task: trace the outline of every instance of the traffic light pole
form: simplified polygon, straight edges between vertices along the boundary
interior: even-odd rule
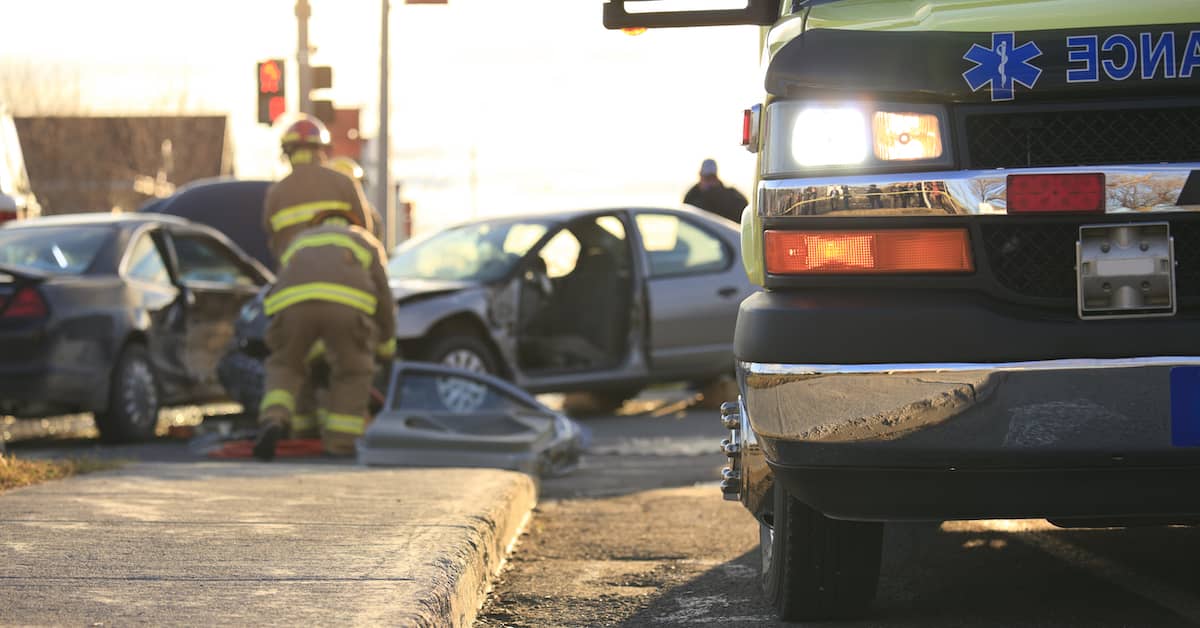
[[[389,163],[389,153],[390,141],[388,121],[389,101],[389,0],[381,0],[382,9],[381,26],[380,84],[379,93],[379,126],[376,142],[377,153],[376,198],[376,207],[384,218],[384,245],[389,252],[395,244],[396,224],[395,207],[393,202]]]
[[[297,0],[295,7],[295,15],[297,19],[298,33],[298,46],[297,50],[299,97],[298,110],[304,113],[312,114],[312,108],[310,91],[311,78],[310,73],[308,33],[308,22],[311,12],[308,0]]]

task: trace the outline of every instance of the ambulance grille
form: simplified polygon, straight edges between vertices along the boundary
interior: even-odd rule
[[[1200,161],[1200,106],[1177,106],[1173,107],[1096,110],[1042,110],[1011,113],[964,112],[967,168],[975,169],[1120,164]]]
[[[983,245],[988,265],[997,282],[1007,289],[1024,297],[1058,301],[1073,308],[1076,297],[1075,248],[1080,223],[1008,223],[980,224]],[[1186,300],[1200,300],[1200,220],[1171,220],[1170,231],[1175,243],[1177,296],[1183,304]]]

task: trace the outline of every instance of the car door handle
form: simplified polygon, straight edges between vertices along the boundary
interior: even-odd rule
[[[737,294],[738,291],[736,287],[727,286],[722,288],[718,289],[717,293],[720,297],[724,298],[728,298],[732,297]]]

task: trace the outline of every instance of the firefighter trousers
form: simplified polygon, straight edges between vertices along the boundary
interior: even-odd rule
[[[265,338],[270,354],[266,362],[265,391],[259,414],[261,424],[275,423],[301,432],[312,425],[293,425],[293,416],[303,420],[303,414],[298,415],[297,398],[309,395],[309,359],[315,345],[320,341],[330,370],[326,407],[316,413],[325,452],[335,455],[353,455],[355,439],[363,434],[370,418],[368,414],[372,378],[376,367],[374,355],[378,331],[370,316],[354,308],[341,304],[317,300],[310,300],[293,304],[276,313],[269,324]]]

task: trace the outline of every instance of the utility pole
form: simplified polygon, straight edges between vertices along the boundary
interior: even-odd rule
[[[297,0],[295,7],[295,15],[297,19],[298,31],[297,65],[298,69],[299,99],[299,110],[304,113],[311,114],[312,110],[310,91],[311,80],[309,58],[310,49],[308,39],[308,20],[311,14],[310,6],[307,0]]]
[[[376,141],[377,147],[376,206],[384,218],[385,246],[389,252],[395,244],[395,207],[392,196],[392,182],[390,177],[389,158],[390,143],[388,122],[389,106],[389,0],[381,0],[382,11],[381,18],[381,42],[379,104],[379,126]]]

